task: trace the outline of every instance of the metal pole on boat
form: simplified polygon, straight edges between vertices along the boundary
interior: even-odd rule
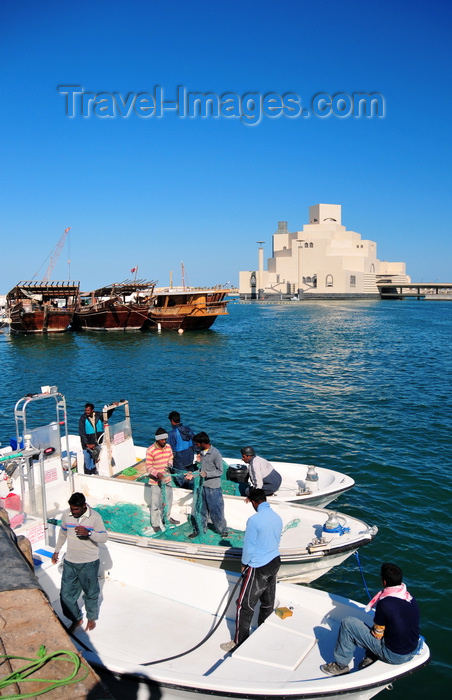
[[[112,458],[111,441],[110,428],[108,422],[108,410],[113,407],[113,408],[117,407],[113,404],[112,406],[104,406],[103,411],[104,434],[103,439],[103,445],[106,446],[107,452],[107,459],[108,463],[109,475],[111,478],[113,475]]]
[[[45,484],[44,455],[44,451],[42,448],[39,452],[40,478],[41,486],[42,515],[43,524],[44,530],[45,544],[48,545],[48,534],[47,511],[46,491]]]
[[[60,391],[54,396],[60,398],[56,398],[57,405],[57,409],[58,425],[64,425],[65,435],[67,462],[68,474],[71,492],[74,492],[74,481],[71,462],[71,458],[69,444],[69,440],[67,420],[67,416],[66,403],[64,395]],[[58,415],[59,409],[63,409],[63,420],[60,420],[60,416]]]

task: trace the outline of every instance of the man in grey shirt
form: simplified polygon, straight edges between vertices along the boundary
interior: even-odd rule
[[[99,562],[99,551],[98,544],[107,542],[107,534],[104,524],[100,515],[86,504],[85,495],[76,491],[69,499],[69,510],[63,513],[60,532],[52,559],[53,564],[58,563],[60,549],[67,541],[67,550],[63,565],[60,599],[63,613],[72,623],[69,629],[72,633],[82,622],[83,616],[78,604],[78,598],[83,590],[87,621],[86,630],[89,631],[95,628],[98,617],[98,600],[100,589],[98,580]]]
[[[207,525],[209,515],[215,531],[224,537],[228,537],[227,525],[224,514],[224,506],[223,495],[221,489],[221,479],[223,472],[223,463],[221,454],[216,448],[212,446],[208,435],[204,432],[200,432],[193,437],[195,448],[199,453],[197,457],[199,463],[200,475],[204,480],[202,491],[201,520],[204,532],[207,532]],[[197,537],[199,533],[195,531],[188,537],[193,538]],[[187,474],[186,478],[193,478],[193,473]]]

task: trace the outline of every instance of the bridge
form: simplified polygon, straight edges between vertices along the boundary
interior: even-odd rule
[[[444,294],[445,298],[452,298],[452,283],[402,283],[377,281],[377,286],[380,292],[381,299],[402,299],[412,297],[422,299],[428,296]]]

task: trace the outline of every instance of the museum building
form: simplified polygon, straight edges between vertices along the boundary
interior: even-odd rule
[[[378,282],[410,283],[410,277],[406,275],[406,263],[381,261],[377,257],[377,244],[373,241],[363,239],[360,234],[346,229],[341,223],[341,206],[333,204],[317,204],[309,208],[309,224],[303,226],[303,231],[289,232],[286,221],[278,221],[278,229],[273,235],[272,257],[268,259],[267,269],[264,271],[264,255],[263,242],[259,242],[257,270],[239,272],[239,292],[242,299],[300,298],[379,298]]]

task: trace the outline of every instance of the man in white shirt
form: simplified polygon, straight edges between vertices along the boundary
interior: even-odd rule
[[[84,601],[87,619],[86,630],[89,631],[95,628],[98,617],[98,600],[100,589],[98,580],[99,562],[99,551],[98,544],[107,542],[107,533],[101,516],[87,505],[85,497],[82,493],[77,492],[72,494],[68,502],[70,507],[68,511],[63,513],[60,531],[52,561],[55,565],[58,561],[60,549],[67,542],[67,550],[63,565],[60,599],[63,613],[72,623],[68,631],[72,632],[83,622],[83,616],[78,604],[78,599],[83,590]]]

